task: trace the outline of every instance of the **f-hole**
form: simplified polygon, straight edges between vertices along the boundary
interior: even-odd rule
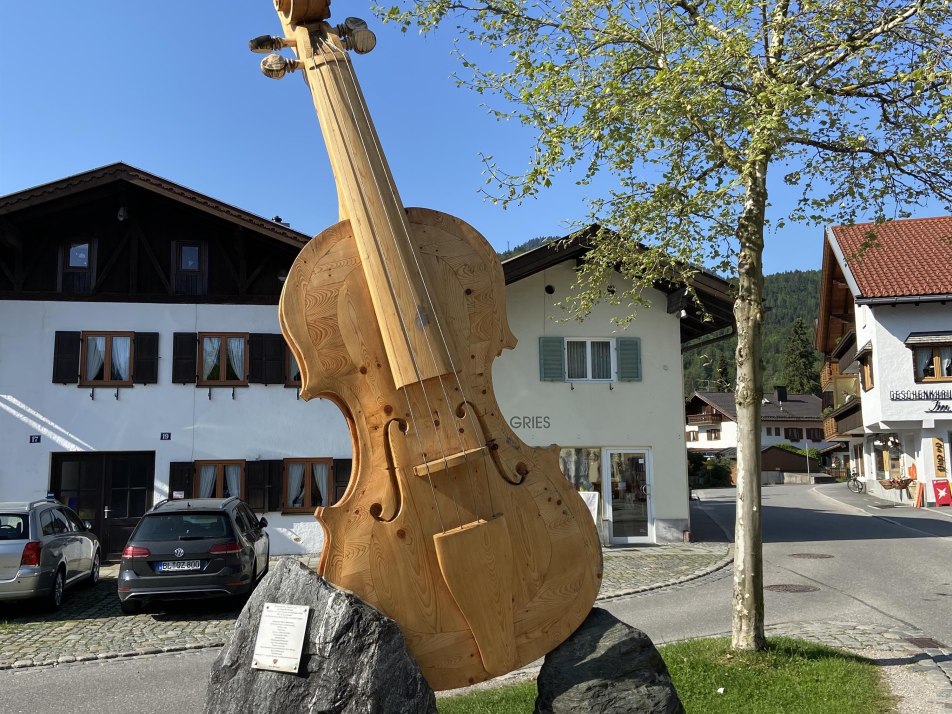
[[[393,453],[391,431],[391,427],[396,424],[400,432],[405,434],[408,430],[407,422],[403,419],[393,418],[386,423],[384,431],[384,448],[394,507],[392,513],[384,518],[382,504],[378,502],[371,504],[368,511],[374,519],[380,522],[392,522],[400,512],[402,505],[402,488],[400,480],[397,475],[397,471]]]

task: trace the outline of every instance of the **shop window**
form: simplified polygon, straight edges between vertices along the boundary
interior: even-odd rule
[[[244,478],[245,462],[240,460],[231,460],[227,461],[194,461],[193,498],[221,498],[236,497],[244,499]]]
[[[284,463],[283,490],[283,512],[312,512],[316,507],[332,505],[336,500],[335,496],[333,466],[333,460],[329,458],[317,459],[287,459]]]
[[[578,491],[596,491],[600,489],[601,450],[597,448],[562,448],[560,452],[560,465],[563,475]]]
[[[198,386],[226,386],[247,385],[248,363],[247,334],[231,333],[198,333]]]

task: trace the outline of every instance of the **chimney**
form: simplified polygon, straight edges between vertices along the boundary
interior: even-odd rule
[[[775,386],[775,397],[778,403],[782,403],[788,400],[787,394],[787,390],[786,386]]]

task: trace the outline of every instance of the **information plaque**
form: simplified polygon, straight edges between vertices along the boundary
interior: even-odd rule
[[[310,606],[275,603],[265,603],[263,609],[254,648],[252,668],[283,672],[298,673]]]

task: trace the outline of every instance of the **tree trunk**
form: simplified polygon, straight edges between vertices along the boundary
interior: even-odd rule
[[[767,197],[766,182],[767,159],[758,159],[751,162],[746,180],[745,204],[736,232],[739,244],[738,269],[738,293],[734,305],[737,334],[736,360],[737,376],[735,395],[738,433],[737,442],[735,549],[732,613],[732,648],[739,650],[765,650],[761,504],[761,411],[763,391],[762,339],[763,317],[763,269],[762,265],[764,222]]]

